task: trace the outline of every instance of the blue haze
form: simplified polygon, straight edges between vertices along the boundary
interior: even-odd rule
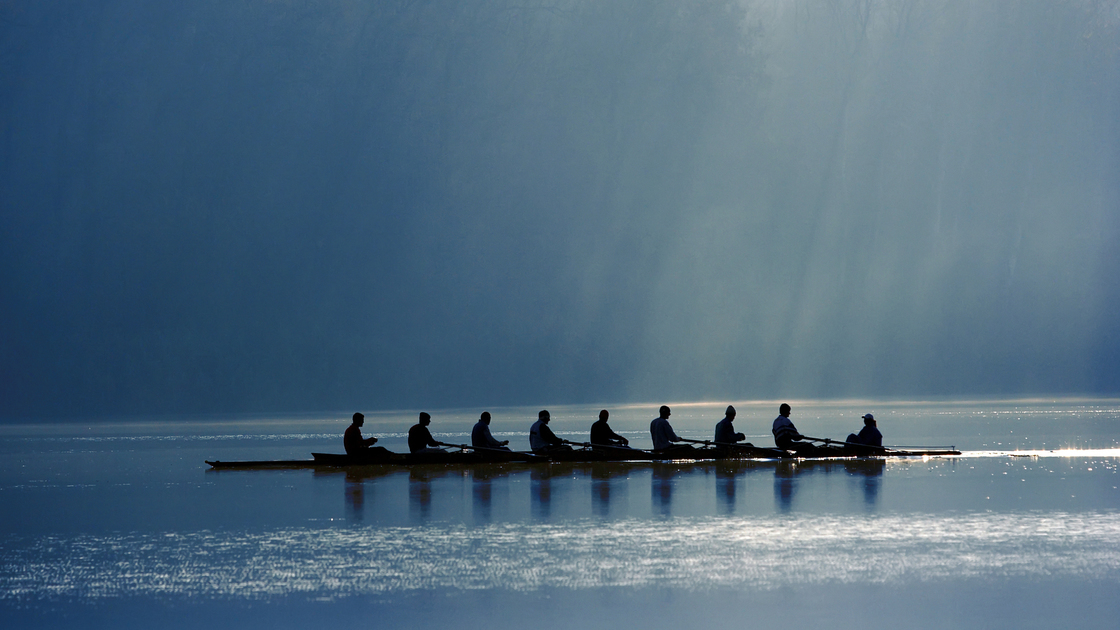
[[[223,1],[61,0],[0,3],[0,419],[96,417],[124,414],[274,412],[732,398],[1100,394],[1120,393],[1120,57],[1120,8],[1107,0],[690,1]]]

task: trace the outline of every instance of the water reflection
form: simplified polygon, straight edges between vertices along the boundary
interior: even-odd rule
[[[415,467],[409,470],[409,495],[410,515],[415,519],[426,521],[430,515],[432,494],[431,483],[433,474],[421,468]]]
[[[797,486],[797,482],[796,475],[798,471],[798,466],[796,462],[781,461],[776,464],[774,476],[774,492],[775,498],[779,511],[786,513],[792,511],[793,500]]]
[[[865,507],[870,508],[875,507],[878,501],[881,482],[886,465],[885,460],[876,459],[868,460],[854,460],[845,462],[845,470],[862,488]]]
[[[737,487],[736,489],[737,478],[742,476],[744,473],[743,469],[717,465],[715,473],[716,475],[716,494],[721,514],[733,514],[735,510]]]
[[[488,467],[479,467],[471,470],[472,504],[472,513],[476,523],[492,523],[493,479],[507,475],[505,471]]]
[[[609,516],[610,512],[611,488],[611,474],[603,469],[593,469],[591,473],[592,502],[593,510],[596,516],[604,517]]]
[[[794,499],[798,488],[799,478],[809,475],[821,474],[828,475],[835,471],[843,470],[848,476],[856,480],[862,490],[865,508],[874,508],[878,502],[880,485],[886,464],[884,459],[847,459],[843,460],[818,460],[782,461],[775,464],[774,493],[777,506],[782,513],[789,513],[793,508]]]
[[[544,518],[551,516],[551,504],[552,486],[551,479],[553,474],[550,466],[539,466],[532,469],[530,475],[531,482],[532,512],[535,517]]]
[[[364,499],[365,487],[361,476],[348,471],[345,478],[344,493],[348,519],[358,521],[362,521],[364,516]]]
[[[651,497],[654,507],[660,515],[666,517],[671,516],[672,510],[672,496],[675,476],[678,471],[676,467],[668,465],[655,465],[652,472]]]

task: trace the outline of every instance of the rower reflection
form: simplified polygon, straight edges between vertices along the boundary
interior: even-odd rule
[[[611,481],[612,475],[609,467],[603,466],[594,466],[591,471],[592,503],[594,512],[597,516],[604,517],[609,516],[610,511],[611,491]]]
[[[491,480],[504,473],[485,467],[481,467],[471,471],[473,507],[473,512],[476,522],[483,523],[491,523],[493,485]]]
[[[797,466],[796,462],[790,462],[782,461],[777,463],[775,468],[774,489],[775,500],[780,511],[789,513],[792,509],[793,500],[797,487]]]
[[[661,516],[671,516],[672,500],[672,495],[677,469],[672,466],[666,465],[664,466],[655,466],[652,472],[651,497],[654,507]]]
[[[347,510],[347,515],[349,520],[362,521],[364,514],[364,484],[360,476],[347,473],[345,480],[344,491]]]
[[[531,486],[532,508],[533,516],[541,518],[547,518],[551,516],[551,501],[552,487],[551,482],[552,472],[548,466],[536,467],[530,472]]]
[[[409,472],[409,494],[410,512],[413,517],[426,521],[430,514],[432,494],[430,473],[414,467]]]
[[[869,459],[845,461],[845,469],[852,478],[857,481],[863,492],[864,503],[866,507],[873,508],[877,504],[880,486],[885,469],[886,463],[883,459],[873,458]]]
[[[733,514],[735,510],[737,478],[743,475],[743,470],[739,468],[734,468],[716,465],[716,488],[717,500],[720,506],[722,514]]]

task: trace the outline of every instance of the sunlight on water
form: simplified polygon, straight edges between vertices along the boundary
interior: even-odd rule
[[[900,583],[920,581],[1075,575],[1080,579],[1120,580],[1120,513],[1044,513],[1015,514],[915,515],[886,517],[740,518],[694,518],[663,521],[626,520],[607,524],[591,520],[559,525],[506,523],[477,528],[431,525],[418,527],[321,529],[293,528],[260,533],[214,532],[58,537],[5,541],[0,574],[0,598],[19,601],[60,596],[95,599],[138,594],[260,598],[300,594],[334,597],[431,589],[504,589],[528,591],[544,588],[663,587],[682,589],[741,587],[764,589],[815,583]]]

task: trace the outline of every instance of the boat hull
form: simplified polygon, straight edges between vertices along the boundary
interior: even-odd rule
[[[234,461],[230,462],[206,461],[213,469],[259,469],[330,468],[372,466],[407,467],[414,466],[465,466],[485,464],[518,463],[539,464],[553,462],[557,463],[630,462],[654,461],[695,462],[726,460],[778,460],[877,459],[960,455],[960,451],[945,449],[881,451],[847,447],[820,447],[809,456],[797,456],[778,449],[748,447],[744,448],[697,448],[689,450],[661,453],[632,449],[579,449],[551,453],[547,456],[513,451],[506,453],[501,452],[455,451],[415,453],[395,453],[385,450],[357,455],[326,453],[312,453],[313,460]]]

